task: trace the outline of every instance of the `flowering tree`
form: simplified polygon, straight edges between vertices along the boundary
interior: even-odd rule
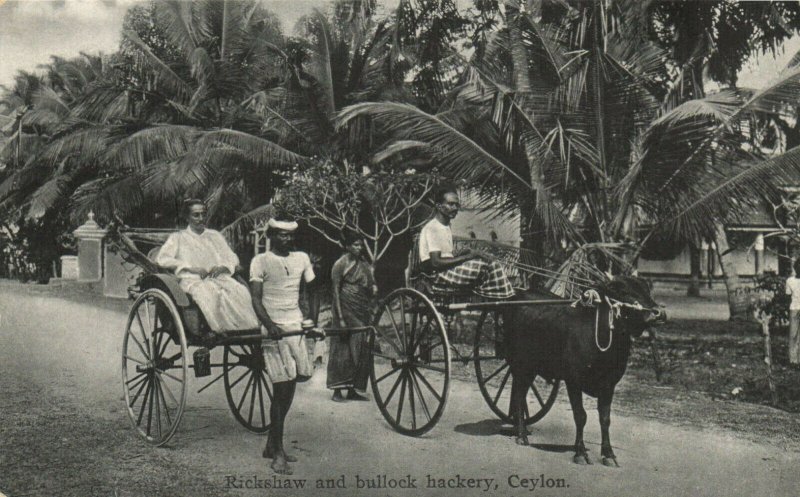
[[[374,171],[345,162],[341,165],[327,162],[297,172],[279,192],[275,201],[276,208],[308,222],[308,226],[335,244],[340,244],[341,231],[350,230],[359,234],[365,243],[366,251],[373,265],[383,256],[396,238],[417,228],[427,220],[420,212],[420,208],[436,183],[435,175],[418,173],[411,171],[402,172]]]

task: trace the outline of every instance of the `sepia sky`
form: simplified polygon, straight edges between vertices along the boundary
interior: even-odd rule
[[[16,71],[22,69],[32,71],[40,64],[48,62],[51,54],[69,58],[78,55],[80,51],[92,53],[114,51],[119,43],[122,21],[128,7],[143,0],[0,0],[0,84],[9,85]],[[783,53],[774,58],[770,55],[761,57],[746,66],[740,76],[740,86],[756,88],[764,86],[788,61],[792,54],[800,49],[800,39],[795,38],[788,43]],[[315,7],[324,7],[328,4],[327,0],[262,0],[268,8],[279,15],[286,31],[290,31],[299,17],[309,12]],[[380,3],[389,8],[397,4],[397,0],[387,0]],[[459,4],[472,2],[461,0]]]

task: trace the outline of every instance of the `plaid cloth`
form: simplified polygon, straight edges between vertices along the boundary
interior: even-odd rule
[[[488,262],[481,259],[473,259],[452,268],[435,274],[432,280],[433,291],[445,293],[454,289],[471,289],[476,294],[487,298],[502,299],[509,298],[514,295],[514,290],[501,264],[495,261]]]

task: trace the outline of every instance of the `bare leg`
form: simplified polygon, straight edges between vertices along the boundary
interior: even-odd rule
[[[583,431],[586,423],[587,415],[582,403],[582,393],[580,388],[568,382],[566,385],[569,398],[573,413],[574,420],[576,428],[575,453],[573,460],[575,463],[580,464],[585,461],[586,464],[592,464],[583,440]]]
[[[527,394],[527,387],[530,383],[525,377],[521,378],[517,375],[512,374],[511,405],[511,413],[516,429],[516,435],[515,442],[519,445],[529,445],[527,429],[525,425],[525,398]]]
[[[296,384],[293,380],[288,382],[280,382],[274,384],[274,396],[270,411],[270,419],[271,423],[270,432],[266,446],[263,453],[264,457],[272,457],[273,461],[271,465],[272,469],[277,473],[282,474],[293,474],[288,462],[296,461],[296,458],[287,456],[283,447],[283,438],[285,419],[293,399]]]
[[[613,390],[598,397],[598,410],[602,436],[601,451],[603,464],[607,466],[614,466],[619,467],[611,445],[609,433],[610,421],[610,411],[613,395]]]

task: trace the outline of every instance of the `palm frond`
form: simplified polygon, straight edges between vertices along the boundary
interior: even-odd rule
[[[530,190],[531,186],[530,182],[521,176],[511,167],[500,160],[462,132],[448,124],[438,116],[429,114],[411,105],[388,103],[366,103],[349,106],[340,112],[337,121],[337,129],[342,129],[359,116],[369,116],[386,128],[387,132],[399,140],[411,140],[425,142],[430,146],[431,153],[438,161],[441,170],[454,178],[473,180],[478,176],[503,173],[520,185]]]
[[[71,183],[71,175],[59,174],[50,179],[40,187],[30,196],[28,209],[25,217],[28,219],[37,219],[42,217],[51,209],[55,206],[58,201],[64,199],[70,191]]]
[[[71,215],[73,221],[79,222],[85,219],[89,211],[93,212],[101,219],[111,220],[116,215],[126,216],[143,205],[145,198],[141,188],[142,179],[138,174],[98,178],[83,184],[73,193]]]
[[[193,17],[192,13],[193,7],[192,3],[179,0],[163,0],[155,3],[155,12],[156,18],[164,27],[164,32],[171,43],[182,50],[186,56],[193,53],[198,44],[197,34],[193,25]]]
[[[154,71],[160,81],[169,89],[183,99],[188,99],[193,92],[191,86],[178,75],[170,66],[155,55],[147,44],[142,41],[136,33],[130,30],[123,30],[124,36],[134,44],[142,56],[142,61]]]

